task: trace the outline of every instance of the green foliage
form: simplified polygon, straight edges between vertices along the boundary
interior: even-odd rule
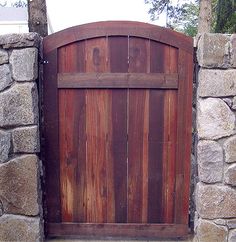
[[[218,33],[235,33],[236,31],[236,0],[218,0],[218,3],[216,9],[216,22],[214,30]]]
[[[166,0],[145,0],[145,3],[150,5],[149,13],[150,15],[152,20],[158,19],[160,14],[163,12],[166,12],[167,18],[167,24],[166,22],[167,27],[171,28],[184,33],[191,36],[195,36],[197,32],[197,23],[199,11],[199,0],[192,1],[190,0],[186,0],[178,1],[176,4],[176,1]]]

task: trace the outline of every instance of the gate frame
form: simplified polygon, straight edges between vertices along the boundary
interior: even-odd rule
[[[100,237],[109,236],[116,236],[120,237],[125,233],[127,237],[154,238],[177,238],[187,236],[189,231],[188,220],[188,216],[190,192],[190,166],[192,122],[192,110],[191,112],[192,105],[189,105],[188,110],[184,109],[184,103],[192,103],[192,97],[193,63],[193,39],[184,35],[168,29],[145,23],[125,21],[109,21],[105,22],[99,22],[77,26],[56,33],[44,38],[43,44],[45,65],[44,67],[43,90],[47,89],[47,95],[43,95],[43,108],[44,126],[43,130],[44,164],[46,177],[44,187],[44,201],[45,221],[49,220],[52,213],[58,219],[58,223],[51,223],[45,222],[45,232],[51,236],[84,236],[89,232],[90,236],[96,236]],[[181,142],[177,143],[176,168],[176,190],[183,190],[182,194],[175,193],[175,204],[179,205],[175,209],[175,224],[90,224],[68,223],[59,223],[60,211],[58,211],[57,206],[60,202],[60,194],[55,194],[55,197],[49,201],[51,210],[47,212],[46,194],[60,186],[59,181],[56,185],[48,181],[51,179],[55,181],[59,174],[59,169],[53,171],[48,180],[47,172],[53,168],[59,159],[58,144],[58,140],[51,140],[48,150],[47,137],[55,137],[55,132],[58,133],[58,121],[57,112],[52,112],[52,110],[57,110],[58,105],[57,94],[57,49],[63,46],[82,40],[107,36],[126,36],[144,38],[160,42],[179,49],[178,62],[179,85],[178,104],[177,137]],[[183,181],[189,181],[184,188],[182,187]],[[187,80],[182,83],[181,80]]]

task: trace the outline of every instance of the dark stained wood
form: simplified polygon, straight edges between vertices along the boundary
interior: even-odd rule
[[[148,124],[149,116],[149,90],[129,90],[128,111],[128,178],[128,223],[147,223],[148,195],[148,142],[149,122]]]
[[[46,209],[45,216],[47,222],[61,222],[61,205],[60,182],[60,168],[58,163],[59,159],[59,124],[58,120],[59,116],[58,107],[57,79],[57,50],[54,51],[45,55],[45,57],[49,63],[44,66],[43,94],[43,112],[44,126],[43,130],[44,150],[44,157],[47,161],[44,161],[45,171],[45,196]]]
[[[59,92],[59,111],[60,115],[59,120],[59,126],[60,134],[59,132],[60,150],[60,170],[61,196],[62,218],[62,222],[86,222],[86,162],[86,144],[85,121],[85,94],[84,90],[65,90],[61,89]]]
[[[129,36],[136,37],[145,38],[163,43],[178,48],[180,48],[192,54],[193,43],[192,38],[166,28],[164,28],[154,25],[144,23],[128,21],[107,21],[105,22],[99,22],[87,24],[82,25],[73,27],[53,34],[44,39],[45,45],[44,49],[45,53],[49,52],[54,49],[77,41],[99,37],[114,36]]]
[[[175,223],[188,223],[188,212],[189,192],[190,182],[186,183],[190,178],[190,171],[191,139],[191,134],[192,130],[191,125],[191,121],[192,113],[191,115],[192,91],[192,84],[193,56],[182,50],[179,50],[179,72],[180,78],[178,96],[178,107],[177,130],[177,146],[176,169],[175,200]]]
[[[72,28],[46,38],[44,42],[45,60],[50,69],[46,67],[44,82],[47,81],[45,91],[46,103],[49,107],[46,114],[46,131],[53,127],[45,137],[47,146],[45,168],[51,170],[46,175],[46,182],[49,186],[46,190],[47,195],[46,206],[50,213],[46,220],[46,230],[48,227],[50,236],[120,236],[152,238],[174,238],[188,234],[188,215],[191,133],[192,49],[192,39],[172,31],[141,23],[120,21],[89,24]],[[56,49],[56,52],[47,55],[51,49]],[[56,174],[51,175],[52,169]]]
[[[65,73],[61,74],[58,74],[58,88],[149,88],[172,89],[178,89],[178,74],[148,73],[139,73],[141,74],[133,73],[74,73],[70,74]]]
[[[150,114],[149,123],[149,155],[148,153],[149,158],[148,171],[149,172],[148,179],[148,193],[150,194],[148,198],[148,223],[163,223],[163,208],[164,204],[162,204],[163,196],[162,185],[163,187],[163,149],[164,133],[163,135],[164,129],[164,95],[165,95],[164,91],[158,90],[151,90],[150,93],[149,116]]]
[[[65,73],[84,72],[85,70],[85,41],[81,41],[79,42],[73,43],[69,45],[62,47],[58,49],[58,73]]]
[[[150,71],[150,40],[143,39],[139,38],[130,37],[129,40],[129,72],[131,73],[135,72],[136,73],[149,73]],[[143,82],[146,82],[145,78],[144,77]]]
[[[49,227],[49,232],[52,237],[59,236],[66,236],[71,237],[76,236],[76,237],[80,236],[81,237],[88,236],[94,238],[114,237],[139,238],[174,238],[172,239],[184,238],[188,233],[188,226],[183,224],[90,224],[62,223],[50,223],[48,227]]]
[[[123,73],[128,71],[128,37],[109,37],[109,54],[110,68],[110,72],[115,73]]]

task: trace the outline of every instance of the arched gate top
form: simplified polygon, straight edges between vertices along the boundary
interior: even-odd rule
[[[192,53],[193,49],[193,40],[192,38],[178,32],[162,27],[150,24],[140,22],[128,21],[104,21],[102,22],[98,22],[81,25],[72,27],[58,32],[48,36],[44,38],[44,53],[50,52],[53,50],[74,42],[82,40],[100,37],[117,36],[125,36],[145,38],[167,44],[174,47],[185,50],[186,51]]]

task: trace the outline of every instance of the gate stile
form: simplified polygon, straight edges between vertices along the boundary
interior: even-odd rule
[[[45,219],[45,228],[48,236],[91,236],[104,237],[109,236],[158,238],[174,238],[186,236],[188,232],[188,218],[190,173],[192,94],[193,50],[192,38],[170,30],[152,25],[136,22],[109,21],[83,25],[67,29],[44,38],[44,58],[47,63],[44,67],[43,90],[45,157],[45,193],[44,197]]]

